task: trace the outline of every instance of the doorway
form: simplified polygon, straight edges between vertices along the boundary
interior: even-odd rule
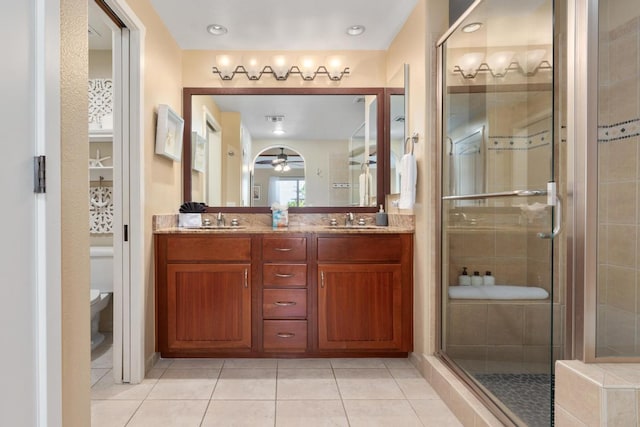
[[[102,49],[90,47],[89,61],[91,77],[106,88],[110,83],[112,108],[103,108],[99,117],[90,117],[90,165],[97,169],[92,171],[91,201],[96,198],[94,193],[101,195],[98,205],[105,207],[111,201],[111,213],[102,211],[98,218],[104,224],[92,224],[91,246],[111,248],[112,262],[111,270],[113,278],[111,300],[100,314],[99,328],[107,333],[107,348],[102,349],[101,359],[92,378],[110,376],[114,382],[139,383],[144,377],[145,370],[144,349],[144,297],[143,293],[144,275],[141,267],[143,263],[143,221],[142,208],[143,186],[142,147],[141,86],[142,80],[141,53],[143,26],[123,0],[90,0],[89,5],[89,36],[91,41],[91,30],[101,32]],[[108,345],[109,334],[113,345]],[[101,227],[108,222],[110,227]],[[104,369],[111,369],[109,375]],[[92,267],[96,260],[92,259]]]

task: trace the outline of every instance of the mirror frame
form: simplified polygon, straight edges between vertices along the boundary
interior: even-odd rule
[[[390,95],[405,94],[404,88],[377,88],[373,87],[359,88],[210,88],[184,87],[183,92],[183,114],[185,122],[183,137],[182,171],[183,183],[183,202],[192,201],[191,164],[191,131],[192,109],[192,96],[209,95],[375,95],[378,103],[377,114],[377,134],[383,136],[377,139],[377,165],[378,171],[376,185],[377,191],[377,201],[376,206],[367,207],[341,206],[291,207],[288,212],[295,213],[317,213],[350,212],[370,213],[378,211],[379,205],[385,205],[385,196],[389,193],[390,187],[389,155],[390,141]],[[207,206],[207,212],[269,213],[271,212],[269,207],[251,207],[237,206],[233,207],[215,206]]]

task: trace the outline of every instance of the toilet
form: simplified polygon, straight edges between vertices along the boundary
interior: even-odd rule
[[[113,290],[113,247],[101,246],[92,246],[90,249],[90,258],[91,282],[90,301],[91,323],[91,349],[93,350],[103,342],[105,338],[99,331],[100,313],[108,304]]]

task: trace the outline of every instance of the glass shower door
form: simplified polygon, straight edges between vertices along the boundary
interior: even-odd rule
[[[442,108],[441,296],[441,354],[470,385],[485,396],[487,401],[503,419],[519,425],[549,426],[552,418],[553,361],[559,357],[561,336],[552,332],[554,319],[561,319],[562,303],[554,276],[553,238],[559,230],[560,205],[555,188],[554,156],[553,35],[553,7],[551,1],[517,1],[508,3],[487,0],[477,5],[441,42]]]

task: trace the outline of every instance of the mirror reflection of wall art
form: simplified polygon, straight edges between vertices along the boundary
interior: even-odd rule
[[[261,200],[261,185],[258,184],[253,186],[253,200]]]
[[[192,151],[193,155],[192,162],[192,169],[198,172],[202,173],[206,172],[206,156],[207,152],[206,147],[206,140],[196,132],[192,132]]]
[[[183,131],[184,127],[184,120],[167,105],[161,103],[158,107],[158,111],[155,153],[165,156],[175,161],[181,161]]]
[[[102,132],[112,132],[113,128],[113,83],[111,79],[91,79],[88,81],[89,121],[89,130],[91,133]]]

